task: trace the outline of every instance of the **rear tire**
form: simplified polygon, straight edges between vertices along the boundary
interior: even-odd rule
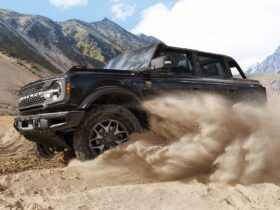
[[[42,144],[35,142],[33,142],[33,146],[36,157],[40,158],[41,159],[51,159],[54,155],[54,149],[51,147],[47,145]]]
[[[75,153],[78,159],[83,161],[93,159],[106,150],[118,145],[128,140],[131,133],[137,132],[141,132],[142,128],[140,123],[133,113],[126,108],[122,106],[116,105],[103,105],[98,107],[94,108],[86,114],[85,118],[74,134],[74,138],[73,145]]]

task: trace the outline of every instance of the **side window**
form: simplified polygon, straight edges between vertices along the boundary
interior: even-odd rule
[[[165,55],[170,56],[170,57],[172,61],[172,72],[175,74],[185,75],[189,76],[193,76],[195,75],[194,66],[193,68],[192,58],[190,53],[166,51],[161,53],[161,56]]]
[[[225,78],[229,78],[230,75],[229,74],[224,62],[223,57],[214,55],[204,54],[198,54],[199,64],[200,62],[201,72],[203,77],[216,78],[221,78],[219,79]]]
[[[229,66],[232,76],[232,78],[240,78],[238,79],[243,78],[240,73],[238,69],[238,67],[235,62],[231,61],[228,61]]]

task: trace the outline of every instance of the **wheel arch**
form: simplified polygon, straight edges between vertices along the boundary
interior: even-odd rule
[[[130,90],[124,87],[116,86],[106,86],[108,87],[103,87],[98,89],[94,91],[85,98],[80,104],[78,108],[81,109],[88,110],[94,107],[95,106],[106,104],[112,104],[121,105],[127,108],[128,109],[137,117],[143,128],[148,128],[148,118],[147,114],[143,109],[141,105],[142,101],[140,97],[137,94]]]

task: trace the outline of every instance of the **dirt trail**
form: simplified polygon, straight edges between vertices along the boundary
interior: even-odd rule
[[[12,127],[13,123],[13,117],[9,116],[2,116],[0,119],[0,175],[20,172],[33,169],[41,169],[57,167],[64,167],[65,163],[62,162],[63,158],[61,154],[59,154],[53,159],[48,161],[37,159],[34,155],[32,148],[32,143],[25,140],[23,136],[20,136],[16,130]]]

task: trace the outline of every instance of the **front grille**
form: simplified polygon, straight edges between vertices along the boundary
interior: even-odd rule
[[[34,97],[27,99],[26,99],[20,102],[19,105],[20,108],[32,106],[36,106],[40,105],[44,103],[45,99],[46,98],[42,97],[36,96],[38,97]]]
[[[42,91],[44,86],[44,82],[38,82],[38,83],[30,85],[25,87],[20,90],[20,96],[26,96],[37,92]]]
[[[28,86],[27,86],[20,90],[19,97],[21,99],[19,102],[19,108],[20,110],[27,109],[33,107],[42,106],[45,101],[45,99],[42,93],[43,91],[44,86],[44,82],[37,82],[39,83],[32,84]]]

